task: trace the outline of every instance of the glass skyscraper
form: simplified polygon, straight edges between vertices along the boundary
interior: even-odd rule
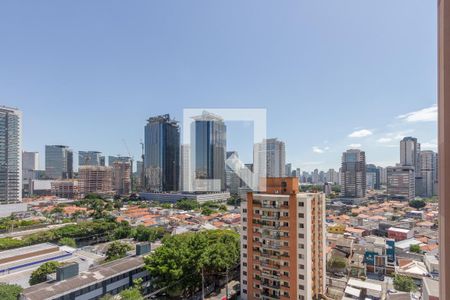
[[[102,164],[100,163],[101,157],[101,153],[97,151],[79,151],[78,154],[78,158],[79,156],[78,162],[79,166],[90,165],[98,166]]]
[[[226,126],[222,118],[218,116],[205,111],[202,115],[194,117],[195,122],[192,124],[193,128],[192,144],[194,160],[194,172],[196,180],[203,179],[213,180],[205,185],[199,181],[197,181],[195,188],[210,191],[215,191],[219,190],[224,191],[226,188],[225,163],[226,155]]]
[[[0,203],[3,204],[12,203],[20,201],[22,196],[21,192],[22,188],[22,174],[21,157],[22,153],[21,136],[21,122],[22,116],[21,111],[15,109],[2,106],[0,109]]]
[[[149,191],[179,191],[179,173],[180,167],[179,163],[180,149],[180,130],[178,122],[170,118],[170,114],[166,114],[149,118],[145,128],[145,139],[144,143],[145,147],[144,163],[145,175],[145,188]]]
[[[46,176],[52,179],[69,179],[73,178],[73,153],[68,146],[60,145],[46,145],[45,152],[45,168]]]

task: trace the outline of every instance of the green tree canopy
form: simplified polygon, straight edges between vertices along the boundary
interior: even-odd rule
[[[187,199],[181,199],[175,203],[175,208],[183,210],[194,210],[200,207],[199,203],[195,200]]]
[[[410,252],[421,253],[421,249],[419,245],[410,245]]]
[[[20,286],[15,284],[12,284],[0,283],[0,299],[5,300],[17,300],[19,295],[22,291],[24,289]]]
[[[44,282],[47,280],[47,275],[51,274],[56,272],[57,267],[60,266],[60,263],[56,261],[50,261],[43,264],[37,269],[33,271],[30,277],[29,282],[30,285],[34,285],[39,283]]]
[[[424,200],[420,200],[419,199],[415,200],[411,200],[409,203],[409,206],[414,207],[412,208],[418,209],[422,208],[426,206],[426,202]]]
[[[217,280],[216,276],[223,276],[223,272],[235,266],[239,263],[240,252],[239,251],[239,235],[235,232],[228,230],[209,230],[195,233],[191,232],[179,235],[171,236],[163,239],[163,245],[155,250],[156,251],[145,258],[146,265],[149,272],[155,279],[155,284],[160,287],[170,286],[167,292],[170,296],[185,297],[192,294],[200,285],[202,269],[206,277],[211,281]]]
[[[408,276],[398,274],[396,275],[395,275],[393,283],[394,283],[394,288],[399,291],[407,292],[416,291],[417,287],[412,278]]]
[[[128,243],[124,243],[117,241],[115,241],[110,244],[106,253],[106,257],[105,261],[112,261],[126,256],[127,251],[131,250],[132,248]]]
[[[59,244],[64,245],[75,248],[77,247],[75,239],[66,237],[64,237],[59,240]]]
[[[164,235],[166,232],[164,228],[162,227],[151,227],[151,228],[143,226],[144,225],[138,225],[133,234],[134,239],[137,241],[146,241],[153,242],[164,237]]]

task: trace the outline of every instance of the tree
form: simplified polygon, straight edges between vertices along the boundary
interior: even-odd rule
[[[139,224],[133,234],[134,239],[141,242],[146,241],[153,242],[164,237],[165,231],[166,230],[162,227],[155,227],[149,228]]]
[[[394,278],[394,288],[399,291],[408,292],[412,292],[416,291],[417,288],[416,285],[411,277],[403,275],[397,274]]]
[[[201,213],[206,216],[208,216],[212,214],[213,212],[214,214],[214,210],[210,209],[212,208],[206,207],[204,208],[203,208]]]
[[[140,290],[136,287],[132,287],[122,291],[120,294],[121,300],[144,300],[144,299]]]
[[[14,284],[12,284],[0,283],[0,299],[5,300],[17,300],[19,296],[23,289],[21,286]]]
[[[421,249],[419,245],[415,244],[417,245],[410,245],[410,252],[419,253],[421,253]]]
[[[75,239],[66,237],[64,237],[59,240],[59,244],[69,246],[69,247],[76,248],[76,243]]]
[[[419,199],[415,200],[411,200],[409,203],[409,206],[414,207],[412,208],[418,209],[422,208],[426,206],[426,202],[424,200],[420,200]]]
[[[345,258],[338,256],[334,256],[330,259],[329,264],[329,268],[332,269],[336,270],[337,269],[342,269],[346,268],[347,264],[347,260]]]
[[[156,285],[160,288],[170,286],[166,291],[169,296],[182,298],[186,298],[194,293],[200,287],[202,279],[201,273],[203,272],[207,281],[212,282],[216,281],[218,274],[235,267],[239,262],[240,253],[239,250],[239,236],[236,232],[228,230],[208,230],[210,231],[193,232],[172,236],[163,239],[163,245],[155,250],[156,251],[145,258],[146,268],[152,276]]]
[[[105,261],[109,262],[126,256],[127,251],[131,250],[132,248],[128,243],[124,243],[117,241],[115,241],[110,244],[106,253],[106,257]]]
[[[60,263],[56,261],[50,261],[43,264],[37,269],[33,271],[30,277],[29,282],[30,285],[34,285],[43,282],[47,281],[47,275],[51,274],[56,272],[57,267],[59,267]]]
[[[199,203],[195,200],[186,199],[182,199],[176,202],[178,203],[175,204],[175,208],[183,210],[194,210],[200,207]]]
[[[122,239],[130,237],[132,234],[132,229],[130,225],[127,221],[122,221],[118,224],[120,225],[115,229],[113,233],[114,239]]]

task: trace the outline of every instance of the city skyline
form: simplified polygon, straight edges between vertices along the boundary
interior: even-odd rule
[[[179,2],[175,5],[142,3],[131,8],[118,4],[107,4],[108,11],[129,20],[120,25],[103,12],[104,2],[90,4],[90,13],[59,4],[31,4],[25,8],[12,2],[5,5],[0,18],[6,47],[2,47],[0,62],[4,67],[0,72],[0,103],[21,109],[24,116],[24,151],[39,151],[42,166],[44,144],[65,144],[76,150],[97,150],[108,155],[128,155],[122,139],[126,141],[135,160],[140,156],[140,144],[146,119],[150,116],[169,113],[180,121],[183,108],[238,107],[265,107],[268,113],[268,137],[276,137],[286,143],[286,161],[303,170],[338,168],[340,153],[353,146],[358,146],[367,153],[367,162],[383,166],[391,165],[397,161],[398,139],[411,134],[421,140],[423,150],[436,150],[436,17],[436,4],[405,1],[372,4],[352,1],[345,10],[337,3],[329,3],[325,12],[321,4],[288,2],[282,4],[258,1],[231,5],[204,3],[200,6]],[[248,134],[245,124],[233,126],[228,125],[227,150],[237,151],[244,162],[250,162],[253,145],[236,132]],[[284,130],[288,119],[296,130]],[[323,14],[327,14],[327,23],[319,22]],[[80,27],[77,20],[82,16],[85,23]],[[171,16],[168,23],[162,16]],[[252,13],[256,6],[260,14]]]

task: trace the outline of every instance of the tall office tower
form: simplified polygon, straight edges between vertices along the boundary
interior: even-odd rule
[[[115,162],[127,162],[131,163],[132,162],[132,158],[127,156],[122,156],[118,155],[120,156],[108,156],[108,166],[112,167]]]
[[[318,184],[320,180],[319,179],[319,171],[318,169],[314,169],[313,173],[312,174],[312,183],[314,184]]]
[[[420,152],[421,150],[420,143],[418,143],[417,138],[411,137],[406,137],[400,141],[400,166],[410,166],[414,167],[415,185],[415,190],[416,188],[415,194],[419,195],[422,194],[423,180],[422,175],[420,171],[421,166],[420,159]]]
[[[343,153],[342,158],[341,174],[342,196],[352,198],[364,198],[366,194],[366,165],[365,152],[358,149],[350,149]]]
[[[104,156],[100,156],[99,161],[100,159],[100,164],[98,165],[102,166],[105,166],[106,164],[106,157]]]
[[[226,126],[222,118],[216,115],[204,111],[202,115],[194,117],[195,122],[192,125],[192,140],[191,144],[194,165],[193,165],[196,183],[194,188],[197,190],[216,191],[220,190],[224,191],[226,187],[225,169],[226,149]],[[209,181],[202,181],[205,179]]]
[[[320,171],[318,175],[319,179],[319,183],[324,183],[325,181],[325,173],[324,171]]]
[[[226,175],[226,189],[232,194],[237,195],[239,191],[239,189],[241,185],[241,180],[238,174],[231,169],[231,168],[226,165],[225,167]],[[226,154],[226,159],[239,159],[239,156],[237,151],[227,151]]]
[[[412,166],[419,170],[420,167],[419,159],[420,147],[420,143],[418,143],[416,138],[412,137],[405,137],[400,142],[400,165],[403,166]]]
[[[248,192],[246,201],[241,201],[241,218],[242,222],[241,243],[241,299],[317,299],[325,293],[326,268],[325,221],[325,195],[321,193],[298,193],[298,179],[294,177],[284,177],[282,178],[267,178],[265,192],[258,193]]]
[[[301,172],[300,168],[296,168],[296,175],[298,179],[299,177],[299,182],[301,182],[300,177],[301,179]]]
[[[113,163],[112,170],[112,187],[116,194],[121,195],[127,195],[131,193],[131,163],[117,161]]]
[[[191,156],[190,145],[184,144],[180,146],[180,190],[183,191],[192,191],[193,189],[193,185],[192,187],[193,182],[193,178],[191,176]]]
[[[39,169],[39,153],[37,152],[31,152],[23,151],[22,154],[22,169],[25,170],[29,170],[34,171]]]
[[[73,152],[67,146],[61,145],[45,145],[45,171],[47,176],[51,179],[69,179],[73,178]]]
[[[292,174],[292,165],[291,163],[287,163],[285,166],[285,174],[283,174],[287,177],[290,177]]]
[[[379,190],[381,186],[380,183],[380,172],[378,168],[373,164],[367,164],[366,167],[366,181],[367,189],[372,189]]]
[[[80,166],[78,172],[79,180],[78,178],[79,186],[79,190],[83,197],[84,196],[89,193],[112,194],[112,167],[98,166]]]
[[[392,198],[396,198],[410,201],[415,199],[415,174],[413,166],[397,166],[395,167],[387,167],[387,194]]]
[[[422,185],[420,189],[421,193],[420,192],[419,196],[424,197],[431,197],[437,194],[436,188],[437,177],[436,179],[437,170],[436,172],[437,164],[436,153],[430,150],[420,151],[420,176],[422,179]]]
[[[134,175],[134,177],[136,181],[136,186],[138,190],[143,190],[143,186],[144,180],[143,181],[144,173],[144,162],[142,161],[136,161],[136,171]]]
[[[180,144],[180,131],[178,122],[170,118],[170,114],[166,114],[149,118],[145,127],[145,139],[144,143],[145,147],[144,164],[146,180],[146,189],[150,191],[178,191],[179,187],[180,165],[179,166]]]
[[[31,152],[23,151],[22,154],[22,196],[30,196],[30,189],[33,179],[36,179],[37,175],[37,171],[39,168],[39,152]]]
[[[325,177],[326,177],[326,181],[330,182],[334,184],[339,184],[340,180],[339,179],[339,171],[338,173],[334,168],[328,170]]]
[[[377,167],[378,170],[380,175],[380,185],[386,185],[387,183],[387,175],[386,168],[381,167]]]
[[[254,162],[254,172],[256,176],[256,180],[267,177],[285,177],[285,143],[275,138],[270,139],[265,139],[260,143],[256,143],[254,146],[253,158]]]
[[[3,106],[0,106],[0,204],[6,204],[22,201],[22,112],[17,109]]]
[[[101,152],[95,151],[79,151],[78,154],[79,154],[78,165],[81,166],[89,165],[98,166],[102,164],[100,162],[101,158]]]

